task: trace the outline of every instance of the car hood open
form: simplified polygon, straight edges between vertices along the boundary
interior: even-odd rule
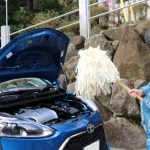
[[[1,49],[0,54],[0,82],[6,81],[12,79],[28,77],[36,77],[46,79],[52,82],[54,82],[58,78],[60,70],[61,70],[61,65],[63,65],[69,41],[68,37],[62,33],[56,30],[47,28],[49,29],[38,29],[28,32],[25,33],[16,37],[8,43],[5,47]]]

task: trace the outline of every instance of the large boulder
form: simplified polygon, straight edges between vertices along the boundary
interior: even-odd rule
[[[148,46],[150,49],[150,28],[145,34],[144,38],[145,42]]]
[[[139,36],[135,31],[135,30],[128,27],[127,26],[124,30],[122,37],[122,39],[116,52],[114,58],[114,62],[119,71],[122,78],[133,79],[133,80],[140,79],[150,80],[150,48],[143,42]]]
[[[134,124],[133,124],[126,119],[124,118],[119,117],[117,118],[113,118],[110,120],[104,123],[105,131],[107,139],[112,147],[121,148],[125,148],[127,150],[138,150],[145,147],[145,141],[146,143],[145,134],[143,128]]]
[[[95,98],[96,101],[104,106],[108,109],[109,109],[109,105],[111,97],[111,94],[108,94],[106,95],[102,93],[100,95],[96,95]]]
[[[76,49],[75,45],[71,43],[68,45],[67,53],[66,56],[65,61],[67,61],[73,57],[78,55],[78,49]]]
[[[85,40],[85,47],[84,45],[85,49],[86,49],[90,47],[96,48],[96,47],[100,46],[100,49],[103,50],[107,51],[107,55],[111,58],[109,59],[112,59],[113,52],[114,50],[112,45],[112,41],[107,40],[105,36],[104,35],[100,33],[101,34],[97,34]]]
[[[96,95],[95,98],[95,102],[97,105],[100,111],[102,119],[104,122],[109,120],[113,115],[112,111],[109,109],[109,105],[111,94],[104,95],[102,92],[100,95]]]
[[[103,30],[102,29],[98,27],[93,27],[95,28],[92,28],[91,32],[91,36],[95,35],[96,34],[101,34],[99,33]]]
[[[96,103],[98,108],[99,108],[100,112],[103,122],[105,122],[109,120],[113,115],[111,111],[105,106],[100,102],[98,102]]]
[[[67,78],[69,81],[67,82],[71,83],[75,81],[75,71],[78,63],[79,57],[80,56],[75,56],[73,57],[64,64],[64,68]]]
[[[130,96],[129,95],[125,89],[124,89],[119,85],[115,83],[112,88],[112,92],[111,99],[109,105],[109,109],[113,112],[115,116],[122,116],[126,118],[130,118],[134,120],[132,121],[139,122],[140,120],[140,109],[138,104],[136,100]],[[130,82],[127,80],[124,79],[121,81],[129,87],[131,87]]]
[[[76,35],[74,32],[65,32],[64,30],[64,34],[68,36],[70,40],[71,39]]]
[[[67,88],[67,84],[66,77],[64,74],[60,74],[58,79],[60,83],[60,87],[66,89]]]
[[[75,36],[71,39],[71,43],[75,45],[75,48],[79,50],[80,49],[84,48],[84,46],[85,38],[82,36]]]
[[[142,38],[143,40],[145,35],[145,34],[149,29],[150,31],[150,21],[146,20],[148,21],[144,21],[144,22],[138,24],[135,28],[135,29]]]
[[[137,89],[146,84],[146,81],[141,79],[136,79],[138,80],[135,80],[133,84],[135,86],[133,87]]]
[[[112,41],[107,40],[104,35],[100,33],[101,34],[97,34],[91,37],[86,39],[85,41],[85,45],[84,46],[86,49],[90,47],[97,48],[95,47],[101,46],[99,47],[103,50],[113,50],[112,43]]]
[[[119,40],[120,42],[122,35],[123,33],[124,35],[123,31],[124,33],[124,28],[128,27],[126,26],[128,25],[121,25],[123,26],[113,28],[106,30],[105,29],[102,33],[109,39],[114,41],[115,40]],[[130,26],[130,28],[135,28],[132,26]]]
[[[119,45],[120,41],[116,40],[112,42],[113,49],[116,50],[117,50],[117,49]]]

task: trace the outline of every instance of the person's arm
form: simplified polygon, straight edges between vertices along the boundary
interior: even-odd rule
[[[143,91],[144,95],[145,95],[150,92],[150,81],[149,83],[141,87],[140,90]]]
[[[138,96],[142,96],[141,97],[145,95],[149,92],[150,92],[150,81],[148,84],[143,86],[139,89],[130,89],[132,90],[128,91],[129,95],[135,98]]]
[[[144,91],[140,89],[141,90],[137,89],[132,89],[128,91],[129,95],[135,98],[138,96],[142,96],[140,97],[144,96]]]

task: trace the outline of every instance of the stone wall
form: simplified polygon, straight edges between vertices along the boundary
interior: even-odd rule
[[[108,56],[114,63],[118,69],[120,73],[122,81],[131,88],[138,88],[143,85],[147,83],[150,79],[150,48],[146,42],[146,38],[150,38],[150,36],[145,38],[146,33],[150,32],[150,21],[145,21],[145,22],[132,26],[124,25],[120,27],[102,31],[98,34],[94,35],[86,40],[84,37],[76,36],[72,38],[69,46],[65,64],[64,67],[67,77],[68,81],[68,85],[64,84],[65,77],[62,75],[60,76],[62,87],[66,88],[69,90],[74,91],[75,79],[75,70],[79,59],[78,52],[81,49],[85,49],[89,47],[89,46],[94,47],[100,46],[101,50],[107,51]],[[111,146],[119,148],[124,148],[130,150],[136,150],[145,147],[145,133],[141,125],[140,110],[140,106],[138,101],[128,95],[128,93],[118,85],[115,83],[112,88],[111,94],[106,96],[102,94],[94,96],[96,97],[97,104],[100,109],[101,113],[104,123],[106,135]]]

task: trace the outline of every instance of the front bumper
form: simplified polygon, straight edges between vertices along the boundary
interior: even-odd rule
[[[86,132],[87,125],[91,122],[97,127],[101,124],[101,120],[100,117],[99,112],[94,112],[91,116],[83,118],[83,119],[68,121],[58,124],[52,126],[55,130],[56,131],[54,135],[48,137],[42,138],[10,138],[4,137],[0,139],[2,150],[64,150],[70,150],[68,149],[74,150],[78,150],[73,148],[72,145],[72,140],[76,140],[75,146],[79,146],[80,148],[80,142],[83,142],[81,143],[86,144],[87,140],[91,140],[88,143],[90,144],[91,141],[95,140],[100,137],[103,136],[104,142],[102,142],[106,144],[104,132],[102,131],[99,131],[100,134],[99,137],[95,137],[95,133],[97,133],[97,129],[95,129],[96,132],[92,134],[85,141],[85,137],[87,137]],[[104,148],[100,150],[107,150],[104,145]],[[101,128],[100,130],[102,129],[102,125]],[[99,135],[97,134],[96,134],[97,136]],[[74,137],[72,138],[69,137]]]
[[[72,137],[67,138],[63,144],[60,148],[59,150],[83,150],[83,148],[97,141],[100,141],[100,146],[99,144],[100,150],[108,150],[108,147],[106,143],[105,135],[104,131],[103,126],[101,123],[100,125],[96,126],[94,131],[93,133],[89,133],[86,131],[81,132],[77,134],[70,136]]]

